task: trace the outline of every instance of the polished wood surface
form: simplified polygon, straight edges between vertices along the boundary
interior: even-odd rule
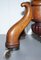
[[[33,0],[31,3],[33,16],[33,21],[36,23],[32,24],[32,26],[31,27],[33,32],[39,36],[41,36],[41,0]]]
[[[25,28],[30,22],[32,18],[32,6],[31,8],[30,3],[26,2],[24,2],[20,5],[23,7],[25,7],[25,15],[22,17],[24,18],[22,18],[14,25],[8,30],[6,38],[6,47],[9,48],[13,48],[18,49],[19,48],[20,40],[19,42],[19,37],[22,32]]]
[[[41,23],[35,23],[31,25],[32,31],[40,37],[41,37]]]
[[[41,1],[32,1],[31,3],[33,15],[33,18],[35,22],[41,22]]]
[[[32,20],[33,20],[32,23],[34,20],[35,23],[31,25],[32,31],[39,36],[41,36],[41,0],[32,0],[31,3],[27,2],[22,3],[21,6],[24,7],[25,7],[25,16],[24,14],[23,18],[20,19],[16,24],[11,27],[7,33],[6,42],[6,47],[9,48],[14,48],[19,49],[19,45],[20,43],[19,38],[22,32],[25,28],[30,22]]]

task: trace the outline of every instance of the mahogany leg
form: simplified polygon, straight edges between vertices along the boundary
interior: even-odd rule
[[[31,21],[32,17],[32,9],[30,5],[30,3],[25,2],[21,4],[21,6],[26,8],[25,14],[23,18],[18,21],[20,22],[18,22],[9,29],[7,33],[6,40],[6,47],[9,49],[14,48],[15,49],[19,49],[20,42],[19,37],[22,32],[29,23]]]

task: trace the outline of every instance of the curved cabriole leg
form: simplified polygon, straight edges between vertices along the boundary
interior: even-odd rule
[[[19,48],[20,40],[19,42],[19,37],[22,32],[29,23],[31,21],[32,17],[32,9],[30,5],[30,3],[24,2],[21,4],[21,6],[26,8],[24,17],[19,20],[19,22],[18,22],[10,28],[8,32],[7,31],[6,42],[6,47],[10,49],[11,48],[19,49],[17,48]]]

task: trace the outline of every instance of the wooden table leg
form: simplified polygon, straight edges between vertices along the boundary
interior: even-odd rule
[[[18,49],[19,47],[20,42],[19,37],[22,32],[25,28],[30,22],[32,18],[32,9],[30,5],[30,3],[25,2],[21,4],[21,6],[26,8],[25,13],[26,14],[22,17],[24,18],[22,18],[14,25],[8,30],[6,38],[6,47],[10,49],[11,48],[13,48]]]

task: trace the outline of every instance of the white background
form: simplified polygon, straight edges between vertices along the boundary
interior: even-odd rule
[[[23,2],[29,1],[30,3],[30,0],[0,0],[0,34],[6,34],[9,28],[18,21],[19,21],[21,17],[22,17],[21,12],[24,11],[24,8],[19,5]]]

